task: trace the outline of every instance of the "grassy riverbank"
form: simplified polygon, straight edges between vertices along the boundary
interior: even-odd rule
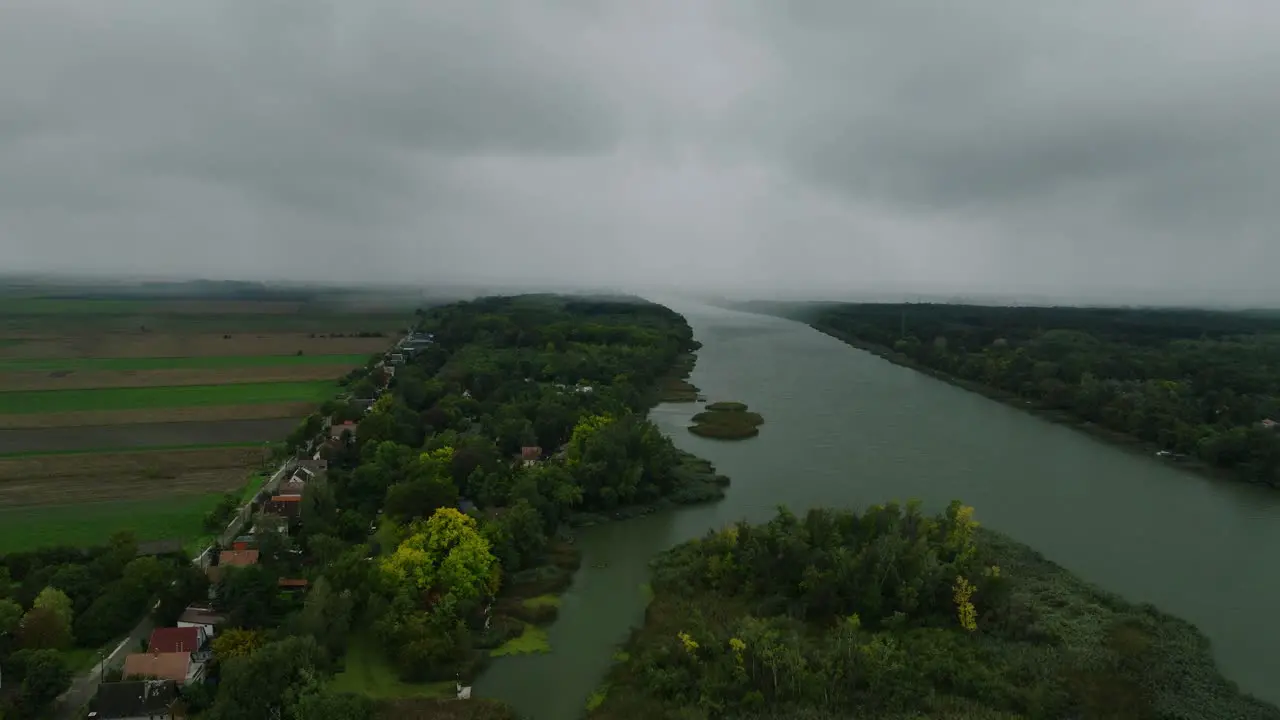
[[[1280,720],[1280,709],[1243,694],[1216,669],[1207,640],[1191,624],[1146,605],[1134,604],[1096,588],[1010,538],[977,527],[957,502],[946,513],[926,518],[911,506],[876,506],[863,513],[818,510],[801,519],[784,512],[764,526],[740,524],[669,550],[653,562],[653,596],[643,627],[634,632],[600,690],[589,700],[589,718],[678,717],[681,708],[697,708],[705,718],[983,718],[1008,720],[1039,717]]]
[[[1054,423],[1066,426],[1117,447],[1150,457],[1162,449],[1158,444],[1144,442],[1130,435],[1114,431],[1093,423],[1082,420],[1068,412],[1052,408],[987,385],[963,379],[920,363],[909,357],[890,348],[866,342],[833,328],[819,324],[808,323],[815,329],[848,345],[875,355],[892,363],[927,375]],[[1212,466],[1192,456],[1168,461],[1171,466],[1197,473],[1205,477],[1220,480],[1237,480],[1231,472]]]

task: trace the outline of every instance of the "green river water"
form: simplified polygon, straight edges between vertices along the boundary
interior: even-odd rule
[[[648,560],[663,549],[738,519],[764,521],[783,503],[798,513],[814,506],[864,506],[893,499],[919,498],[933,511],[955,498],[975,506],[977,520],[1028,544],[1084,578],[1133,601],[1147,601],[1196,624],[1212,641],[1219,666],[1229,678],[1259,697],[1280,704],[1280,492],[1201,478],[1141,454],[1119,449],[862,352],[796,322],[680,301],[664,303],[685,315],[703,345],[691,380],[711,400],[743,400],[766,418],[759,437],[741,442],[707,441],[685,430],[698,404],[661,404],[650,415],[680,446],[712,461],[734,481],[724,502],[581,530],[578,536],[584,564],[563,599],[559,620],[549,628],[551,654],[497,659],[475,685],[475,696],[503,699],[533,720],[567,720],[581,716],[586,699],[606,673],[617,646],[643,618]]]

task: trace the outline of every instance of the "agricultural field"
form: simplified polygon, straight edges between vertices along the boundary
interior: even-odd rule
[[[121,529],[133,530],[141,540],[176,538],[188,541],[202,534],[202,518],[226,491],[239,491],[265,471],[270,445],[283,439],[306,414],[341,391],[339,379],[390,347],[414,319],[415,305],[403,298],[381,303],[366,293],[358,303],[345,301],[341,290],[280,291],[233,282],[199,295],[180,285],[79,291],[75,288],[0,290],[0,439],[0,553],[49,544],[92,544]]]

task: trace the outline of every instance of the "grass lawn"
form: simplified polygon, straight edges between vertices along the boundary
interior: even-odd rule
[[[0,413],[46,413],[91,410],[124,410],[153,408],[256,404],[295,402],[322,402],[336,395],[339,387],[335,381],[316,381],[312,382],[248,383],[239,384],[66,390],[0,392]]]
[[[241,503],[244,504],[249,502],[255,496],[265,483],[268,478],[266,474],[259,472],[251,475],[248,480],[241,496]]]
[[[550,652],[550,647],[548,635],[544,629],[531,624],[526,624],[521,635],[508,641],[490,652],[491,656],[496,657],[525,654],[544,653]]]
[[[188,543],[204,535],[202,527],[204,515],[218,503],[222,494],[209,494],[142,500],[133,500],[30,507],[0,508],[0,554],[58,545],[83,547],[101,544],[117,532],[127,530],[134,532],[139,541],[175,539]]]
[[[428,698],[454,698],[456,691],[455,681],[420,683],[407,683],[400,680],[392,666],[369,633],[353,633],[345,659],[345,668],[332,679],[329,690],[363,694],[375,699]]]
[[[124,358],[48,358],[26,359],[0,359],[0,372],[39,371],[119,371],[173,369],[213,369],[247,367],[313,366],[318,365],[344,365],[363,366],[368,360],[370,355],[356,354],[332,354],[328,355],[278,355]]]

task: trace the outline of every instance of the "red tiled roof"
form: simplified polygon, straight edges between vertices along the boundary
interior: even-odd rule
[[[199,649],[201,636],[199,627],[168,627],[155,629],[151,635],[149,642],[149,652],[156,653],[166,653],[191,652]]]
[[[542,448],[537,446],[521,447],[521,457],[525,460],[536,460],[541,458],[542,452]]]
[[[222,551],[219,557],[219,566],[244,566],[257,564],[259,559],[259,551],[255,549],[242,550]]]
[[[125,659],[122,677],[126,679],[134,677],[154,677],[171,680],[181,684],[186,681],[190,664],[191,652],[172,652],[170,653],[139,653],[128,655]]]
[[[301,495],[288,494],[290,495],[276,495],[271,498],[271,502],[299,502],[301,499]]]

